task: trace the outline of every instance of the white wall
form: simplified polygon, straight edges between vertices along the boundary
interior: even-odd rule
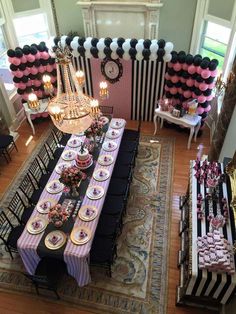
[[[222,162],[225,156],[226,157],[232,158],[236,150],[236,104],[234,110],[228,129],[227,132],[222,149],[220,154],[219,161]]]

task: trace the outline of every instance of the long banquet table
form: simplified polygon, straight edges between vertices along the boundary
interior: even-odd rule
[[[103,197],[97,200],[92,200],[87,197],[85,192],[80,206],[89,205],[95,206],[98,210],[98,214],[94,220],[87,222],[82,220],[77,216],[74,222],[73,228],[80,226],[88,227],[91,231],[91,237],[89,241],[82,245],[77,245],[72,242],[68,233],[66,243],[63,248],[62,257],[67,265],[68,273],[75,278],[79,286],[83,286],[89,283],[91,280],[89,268],[89,254],[91,249],[92,243],[104,201],[118,153],[120,144],[122,138],[125,125],[125,120],[121,119],[112,119],[107,131],[112,130],[111,123],[118,120],[122,123],[123,127],[119,129],[120,133],[120,137],[111,140],[117,143],[117,147],[114,151],[108,152],[101,147],[99,155],[108,154],[113,156],[113,163],[108,166],[101,166],[94,159],[94,171],[101,167],[109,170],[110,174],[109,178],[106,180],[101,182],[94,179],[92,175],[88,185],[88,187],[95,185],[103,187],[104,191]],[[43,241],[47,230],[50,231],[56,228],[50,223],[47,228],[42,232],[38,234],[32,234],[28,232],[26,226],[17,244],[19,253],[23,261],[25,267],[28,273],[34,274],[38,264],[42,256],[49,255],[50,257],[61,258],[58,252],[60,250],[50,250],[42,246]],[[64,193],[62,192],[55,194],[48,193],[45,186],[40,198],[39,202],[45,199],[53,199],[58,202]],[[37,216],[43,216],[48,219],[47,215],[39,213],[36,206],[32,214],[30,219]],[[60,175],[54,170],[48,182],[59,179]],[[57,164],[65,161],[60,157]],[[64,151],[72,148],[66,145]],[[71,139],[77,136],[76,135],[72,135]],[[80,148],[73,148],[73,150],[77,150]],[[83,141],[86,137],[82,137]],[[105,141],[108,140],[105,136]],[[42,250],[44,251],[42,255]]]

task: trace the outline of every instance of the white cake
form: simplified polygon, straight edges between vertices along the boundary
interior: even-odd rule
[[[85,149],[79,151],[76,158],[76,162],[78,167],[82,169],[86,169],[87,168],[91,165],[92,161],[92,156],[91,156],[86,148],[83,148]]]

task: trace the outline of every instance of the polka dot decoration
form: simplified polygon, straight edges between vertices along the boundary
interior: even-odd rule
[[[164,88],[166,97],[173,100],[174,104],[181,104],[192,98],[198,99],[198,106],[197,113],[202,116],[202,125],[203,125],[208,113],[211,109],[209,102],[213,99],[212,91],[215,85],[214,81],[217,73],[218,60],[214,59],[210,60],[208,57],[202,58],[200,54],[193,56],[182,51],[178,53],[175,51],[171,51],[172,58],[167,64],[167,71],[165,75],[165,84]]]
[[[85,38],[76,36],[72,38],[72,37],[62,35],[64,36],[54,38],[55,49],[57,47],[59,40],[63,46],[68,45],[71,49],[71,51],[74,57],[78,57],[78,56],[90,58],[96,58],[103,59],[108,57],[114,59],[121,58],[125,60],[136,60],[140,61],[144,60],[169,62],[172,57],[171,53],[173,49],[173,43],[167,42],[163,39],[156,40],[156,39],[151,40],[147,39],[125,39],[122,37],[117,38],[113,38],[108,37],[99,39],[90,37]]]
[[[55,59],[49,54],[49,50],[46,46],[45,42],[41,42],[39,45],[35,44],[30,45],[26,45],[22,48],[18,47],[14,50],[10,48],[7,52],[8,58],[10,65],[10,69],[13,76],[13,82],[17,89],[17,93],[21,96],[22,102],[26,102],[28,100],[28,96],[33,90],[39,99],[43,99],[49,96],[44,90],[42,78],[44,74],[50,75],[53,86],[56,92],[56,66]]]

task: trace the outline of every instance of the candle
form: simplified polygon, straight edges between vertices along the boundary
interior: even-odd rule
[[[75,75],[76,75],[76,79],[77,79],[79,85],[82,86],[84,85],[85,81],[85,79],[84,72],[80,70],[81,71],[77,71]]]
[[[44,88],[45,92],[51,94],[53,91],[53,86],[51,82],[51,78],[50,76],[45,74],[46,75],[43,75],[42,79],[44,84]]]
[[[108,98],[109,94],[107,87],[108,87],[107,82],[102,81],[102,83],[101,81],[99,85],[100,89],[99,94],[102,99],[104,99]]]
[[[38,110],[40,105],[39,106],[39,102],[36,94],[32,92],[32,94],[31,92],[28,96],[28,105],[30,109],[34,110]]]

